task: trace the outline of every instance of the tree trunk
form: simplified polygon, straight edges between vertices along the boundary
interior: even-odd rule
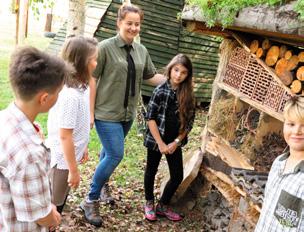
[[[265,63],[269,66],[273,66],[277,62],[279,55],[279,47],[277,46],[272,46],[268,51],[266,56]]]
[[[249,7],[240,10],[234,20],[233,24],[226,29],[234,29],[240,31],[249,32],[253,32],[258,33],[264,36],[272,36],[303,41],[304,33],[303,26],[304,28],[304,21],[299,19],[298,13],[294,11],[295,5],[297,1],[289,1],[285,4],[283,4],[274,6],[270,6],[266,4]],[[187,5],[183,10],[182,14],[182,18],[184,21],[188,21],[205,22],[204,12],[201,11],[198,6],[191,6]]]
[[[264,41],[263,39],[262,46],[263,50],[267,50],[271,47],[271,43],[270,43],[269,39],[265,39]]]
[[[302,84],[300,80],[294,80],[291,85],[290,88],[292,92],[296,94],[296,93],[300,93],[302,90]]]
[[[299,59],[299,62],[304,62],[304,51],[302,53],[301,51],[298,55]]]
[[[263,51],[263,48],[258,48],[256,52],[256,56],[259,58],[263,57],[265,54],[266,53],[264,49]]]
[[[287,46],[285,45],[281,45],[280,47],[279,58],[284,58],[285,54],[287,50]]]
[[[257,40],[253,40],[250,45],[250,52],[254,54],[255,52],[256,54],[256,52],[259,47],[259,41]]]
[[[299,59],[297,55],[293,55],[288,61],[287,70],[291,71],[295,69],[297,66],[299,62]]]
[[[296,76],[298,80],[303,81],[304,81],[304,66],[300,66],[302,67],[299,67],[296,73]]]
[[[291,50],[289,50],[285,52],[284,58],[288,60],[292,57],[293,54]]]
[[[18,37],[17,42],[18,40],[17,44],[23,44],[26,36],[27,21],[28,17],[27,18],[28,12],[28,8],[29,4],[28,0],[20,0],[19,11],[19,16],[18,31],[17,35]]]
[[[83,35],[84,31],[85,21],[85,0],[69,0],[69,12],[67,28],[67,36],[76,35]]]

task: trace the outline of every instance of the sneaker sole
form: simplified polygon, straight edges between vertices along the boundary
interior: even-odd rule
[[[157,218],[153,219],[155,220],[151,219],[150,219],[145,216],[145,219],[150,222],[154,222],[157,221]]]
[[[167,216],[163,213],[157,212],[156,211],[156,215],[161,217],[165,217],[169,220],[175,222],[177,222],[183,220],[183,218],[178,219],[174,219]]]

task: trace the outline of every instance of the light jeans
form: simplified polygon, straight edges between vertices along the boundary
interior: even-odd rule
[[[97,120],[95,118],[95,127],[100,140],[102,144],[103,148],[100,154],[100,159],[99,163],[96,168],[92,181],[89,194],[89,200],[98,200],[100,196],[101,189],[105,183],[110,177],[122,159],[124,152],[124,139],[128,133],[132,125],[133,121],[123,122],[112,122]]]

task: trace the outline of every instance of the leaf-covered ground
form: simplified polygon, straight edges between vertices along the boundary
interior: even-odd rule
[[[101,203],[100,211],[103,219],[103,226],[99,228],[94,227],[85,221],[82,211],[79,208],[79,204],[84,198],[88,192],[90,181],[96,166],[100,147],[96,134],[92,130],[92,140],[90,144],[90,161],[81,166],[82,180],[79,188],[71,193],[64,211],[62,224],[58,230],[59,231],[139,231],[203,231],[204,223],[202,210],[199,206],[199,202],[194,202],[197,206],[190,211],[186,212],[184,220],[180,222],[170,222],[164,218],[160,218],[155,222],[152,223],[145,220],[143,214],[144,195],[143,182],[146,155],[146,151],[142,143],[142,137],[137,136],[135,125],[126,138],[125,157],[116,170],[111,178],[110,185],[113,195],[116,200],[116,204],[112,206]],[[200,136],[205,119],[206,114],[204,110],[198,110],[194,127],[190,135],[188,145],[184,148],[184,152],[191,150],[196,150],[200,145]],[[158,174],[156,178],[155,189],[156,198],[159,196],[159,186],[162,178],[162,174]],[[160,167],[162,170],[167,168],[165,159],[162,159]]]

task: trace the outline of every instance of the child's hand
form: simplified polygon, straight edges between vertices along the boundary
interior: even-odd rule
[[[168,143],[168,148],[169,154],[173,154],[178,146],[176,142],[175,141],[171,142],[169,145]]]
[[[79,185],[80,181],[80,175],[78,169],[77,170],[72,172],[73,171],[69,171],[68,179],[68,183],[69,187],[76,189]]]
[[[158,146],[160,153],[164,155],[164,154],[168,154],[169,153],[169,149],[167,145],[168,144],[166,144],[162,142],[159,144],[158,145]]]
[[[94,114],[90,114],[90,129],[93,129],[94,125]]]
[[[61,216],[59,212],[58,213],[57,208],[56,206],[52,204],[52,213],[54,218],[54,222],[52,226],[50,226],[49,231],[56,231],[56,227],[60,225],[61,221]]]
[[[86,163],[89,159],[89,156],[88,149],[86,148],[83,155],[82,159],[80,160],[80,164]]]

